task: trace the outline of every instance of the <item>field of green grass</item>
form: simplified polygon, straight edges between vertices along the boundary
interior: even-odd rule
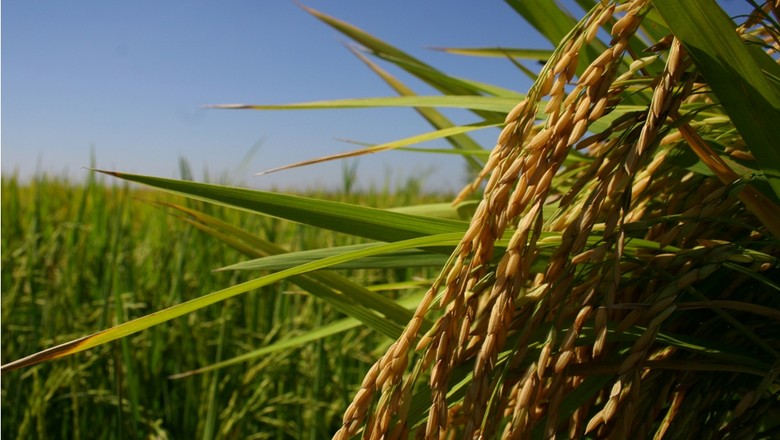
[[[2,437],[51,439],[186,438],[328,438],[340,427],[342,414],[372,362],[390,343],[389,338],[359,326],[317,341],[269,353],[234,366],[173,380],[169,376],[199,368],[301,335],[344,316],[288,281],[219,303],[152,329],[70,357],[2,375]],[[52,176],[40,176],[26,183],[5,175],[2,180],[2,364],[257,276],[257,272],[214,272],[218,268],[248,259],[246,255],[185,222],[180,211],[162,204],[178,204],[217,217],[291,251],[355,243],[356,238],[185,199],[93,176],[83,185]],[[394,299],[425,288],[410,287],[409,281],[430,279],[435,269],[339,270],[354,281]],[[315,196],[381,208],[447,200],[447,196],[426,196],[412,180],[404,188],[358,192],[349,189]]]

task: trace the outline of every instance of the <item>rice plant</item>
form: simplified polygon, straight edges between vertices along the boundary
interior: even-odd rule
[[[776,319],[778,267],[778,147],[767,129],[780,116],[775,64],[777,3],[757,10],[737,32],[712,2],[638,1],[598,4],[563,38],[526,97],[509,113],[503,130],[479,178],[459,198],[475,190],[482,179],[488,179],[481,202],[468,229],[437,283],[429,290],[403,334],[368,372],[335,438],[348,438],[363,431],[363,437],[487,438],[580,437],[638,438],[659,437],[710,438],[777,435],[778,400]],[[590,60],[587,49],[597,47],[599,31],[608,24],[611,40]],[[431,330],[424,332],[417,323],[433,312],[439,316]],[[762,108],[749,125],[743,118],[752,104]],[[668,29],[657,26],[641,26],[655,17],[665,19]],[[739,64],[727,64],[728,55],[741,56]],[[643,44],[641,37],[655,37],[653,45]],[[506,248],[497,253],[497,244],[508,238]],[[746,45],[740,37],[763,45]]]
[[[711,0],[578,1],[589,11],[578,21],[552,2],[507,2],[557,46],[553,51],[451,49],[460,53],[545,58],[539,73],[513,58],[522,72],[535,78],[526,95],[447,75],[355,27],[314,10],[309,12],[364,46],[357,55],[399,93],[399,97],[281,105],[229,105],[221,108],[251,109],[340,108],[390,105],[415,107],[434,128],[432,132],[292,166],[404,147],[416,142],[445,137],[476,175],[448,211],[436,206],[391,211],[309,198],[114,172],[108,174],[200,200],[282,218],[367,239],[346,245],[288,253],[268,242],[193,209],[177,209],[186,220],[257,259],[241,262],[225,269],[261,271],[266,274],[3,365],[4,372],[96,347],[287,278],[350,318],[302,335],[304,343],[359,323],[394,340],[366,372],[333,438],[665,438],[772,438],[780,435],[778,294],[780,290],[780,118],[778,1],[755,4],[753,13],[734,22]],[[405,302],[388,299],[340,277],[331,270],[379,267],[400,269],[417,264],[442,267],[425,292]],[[374,61],[387,61],[427,82],[443,95],[419,96]],[[433,107],[466,107],[482,120],[470,125],[455,125]],[[468,136],[469,131],[502,126],[497,143],[488,153]],[[262,350],[184,373],[189,376],[256,359]],[[458,220],[466,212],[471,222]]]

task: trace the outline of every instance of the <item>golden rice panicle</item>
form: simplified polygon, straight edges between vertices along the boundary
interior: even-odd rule
[[[684,139],[670,124],[682,103],[694,92],[696,75],[684,75],[692,66],[681,43],[671,37],[652,47],[653,53],[640,59],[630,49],[635,34],[651,4],[649,0],[620,2],[602,2],[565,38],[541,72],[529,95],[513,109],[481,174],[458,197],[464,198],[487,179],[483,197],[459,246],[418,309],[414,321],[372,369],[344,419],[342,439],[356,435],[363,425],[365,438],[401,438],[413,434],[421,438],[529,438],[531,431],[543,427],[545,436],[568,435],[622,438],[666,433],[673,427],[687,433],[694,424],[679,413],[687,391],[673,386],[678,377],[658,374],[646,366],[661,362],[673,362],[675,351],[658,343],[657,336],[665,324],[679,312],[679,293],[709,276],[715,265],[687,266],[672,253],[632,249],[626,259],[626,241],[645,226],[645,238],[662,244],[690,245],[685,241],[715,229],[701,218],[735,210],[735,198],[716,194],[724,187],[714,179],[701,178],[688,171],[668,167],[669,151]],[[590,371],[614,375],[607,388],[584,400],[576,410],[564,411],[564,401],[586,383]],[[430,390],[431,400],[426,422],[412,432],[407,419],[412,391]],[[611,30],[612,42],[586,66],[580,66],[581,53],[603,26]],[[613,110],[638,89],[651,95],[649,104],[601,122]],[[453,372],[468,366],[472,374],[460,401],[449,395]],[[665,200],[652,196],[671,187],[691,190],[702,184],[714,199],[695,191]],[[644,327],[629,344],[608,336],[636,326]],[[425,335],[420,335],[421,321],[435,310],[436,322]],[[565,162],[576,147],[588,158],[572,166]],[[617,355],[616,346],[626,353],[619,362],[604,362]],[[658,395],[672,406],[662,407],[651,400]],[[656,219],[682,214],[689,216],[676,221]],[[656,279],[652,276],[662,271],[671,278]],[[559,204],[556,212],[547,209],[551,201]],[[738,144],[727,153],[740,155]],[[739,405],[740,411],[752,403],[750,399]],[[502,255],[495,259],[499,239]],[[597,125],[601,132],[588,134]]]
[[[530,274],[527,269],[537,254],[535,242],[542,224],[541,209],[549,192],[551,179],[575,142],[584,134],[591,116],[591,101],[598,112],[605,110],[602,99],[609,90],[608,81],[626,47],[624,40],[636,29],[646,2],[634,2],[627,15],[633,18],[622,21],[619,36],[607,55],[598,58],[590,69],[600,69],[601,82],[593,84],[581,81],[566,98],[562,85],[571,80],[574,69],[570,68],[583,41],[579,39],[572,39],[563,44],[563,55],[553,63],[552,73],[558,75],[550,88],[550,99],[544,110],[548,115],[547,124],[527,142],[520,158],[509,169],[513,174],[502,177],[501,184],[517,182],[516,172],[521,173],[519,183],[512,194],[505,216],[509,218],[524,214],[497,269],[497,280],[491,293],[493,307],[490,311],[490,323],[511,322],[514,304],[519,287]],[[474,378],[465,399],[467,414],[473,414],[472,426],[477,426],[484,419],[485,399],[490,393],[492,369],[510,327],[502,325],[490,325],[483,344],[475,361]],[[556,284],[559,290],[548,294],[557,297],[563,295],[570,286],[567,281],[571,277],[564,275],[567,264],[555,264],[567,260],[568,253],[562,252],[554,256],[545,278],[551,280],[562,280]],[[559,358],[558,368],[564,369],[571,358],[571,351],[565,351]],[[532,319],[527,331],[531,331],[541,323],[541,312]],[[544,375],[547,359],[540,359],[537,372],[538,379]],[[597,27],[603,20],[602,15],[591,23]],[[543,350],[543,354],[553,347],[549,344]],[[561,396],[559,387],[552,396]],[[560,249],[571,249],[565,243]],[[527,175],[529,183],[522,181]]]
[[[472,283],[484,273],[474,270],[485,265],[492,254],[493,243],[503,232],[511,222],[530,206],[531,208],[517,228],[516,236],[496,270],[496,281],[486,302],[473,296],[465,302],[456,303],[465,307],[450,307],[445,313],[446,319],[463,323],[466,310],[479,310],[481,316],[488,316],[486,334],[472,334],[472,340],[481,340],[475,367],[475,378],[464,402],[465,413],[474,417],[463,432],[467,437],[478,430],[490,387],[490,379],[497,351],[503,346],[513,315],[517,280],[528,276],[528,267],[535,253],[534,247],[525,250],[525,243],[530,236],[535,239],[541,224],[541,207],[545,200],[553,177],[563,158],[566,146],[550,149],[534,146],[565,144],[571,134],[566,115],[557,109],[550,110],[550,119],[558,124],[554,127],[539,131],[520,149],[515,146],[528,136],[534,114],[527,111],[536,107],[525,101],[517,107],[526,113],[514,112],[521,118],[513,122],[511,114],[495,148],[484,174],[491,173],[482,202],[472,222],[473,232],[466,233],[470,248],[476,250],[470,255],[460,254],[462,258],[470,257],[471,262],[468,273]],[[563,86],[571,80],[575,72],[580,47],[583,43],[584,30],[580,29],[543,71],[539,90],[549,93],[552,101],[562,102],[565,94]],[[428,350],[448,355],[448,350],[442,351],[438,349],[446,339],[433,337]],[[436,371],[448,371],[442,366],[453,360],[436,357]],[[523,176],[535,184],[530,188],[518,183],[518,176]],[[444,414],[434,401],[430,414]],[[598,20],[591,20],[590,26],[598,26],[604,19],[601,14]],[[458,279],[464,272],[448,279]],[[465,334],[462,326],[458,334]],[[436,374],[437,382],[441,375]]]
[[[438,290],[441,278],[432,285],[418,306],[412,319],[396,342],[392,344],[385,354],[369,369],[358,392],[344,414],[342,427],[334,434],[334,439],[349,439],[355,436],[366,424],[366,432],[378,433],[382,427],[386,430],[394,416],[398,415],[405,416],[404,409],[409,402],[411,386],[401,386],[401,381],[407,365],[409,353],[413,348],[412,342],[417,339],[427,312]],[[369,410],[373,404],[376,392],[381,390],[387,396],[391,396],[395,393],[401,394],[390,400],[386,397],[381,399],[373,415],[369,414]],[[378,426],[376,414],[383,414],[379,421],[383,423]],[[405,420],[401,419],[399,425],[404,426]],[[392,408],[386,407],[392,402]]]
[[[608,194],[641,193],[641,188],[627,188],[629,177],[637,175],[644,166],[645,157],[650,157],[650,149],[658,143],[657,134],[669,114],[674,112],[688,89],[682,86],[683,95],[676,95],[682,75],[688,64],[684,51],[678,40],[674,40],[671,44],[664,71],[657,80],[647,115],[636,138],[632,140],[622,159],[617,162],[620,166],[609,166],[604,177]],[[639,403],[641,379],[637,368],[649,357],[650,347],[656,336],[661,324],[677,308],[671,303],[674,298],[670,298],[670,304],[661,310],[651,309],[653,315],[645,314],[649,324],[647,330],[636,342],[618,370],[620,376],[613,386],[633,390],[629,393],[613,391],[609,400],[603,408],[591,418],[586,428],[586,433],[605,426],[612,420],[619,408],[624,415],[619,418],[621,423],[611,426],[618,437],[631,430],[631,408],[635,408]],[[607,220],[604,230],[604,238],[615,236],[616,251],[613,260],[613,280],[611,287],[619,284],[622,271],[617,266],[622,259],[622,244],[624,233],[620,230],[630,214],[622,204],[616,203],[618,197],[612,197],[612,203],[606,198],[607,219],[617,219],[618,222]],[[596,332],[603,338],[606,334],[604,326],[606,322],[603,312],[597,322]],[[614,299],[614,287],[604,303],[608,307]],[[604,340],[598,340],[593,348],[604,346]]]

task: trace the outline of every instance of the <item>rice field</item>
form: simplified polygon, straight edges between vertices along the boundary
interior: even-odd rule
[[[112,439],[123,438],[329,438],[341,424],[341,416],[372,361],[388,346],[390,339],[361,326],[297,347],[272,352],[235,366],[175,380],[168,376],[216,363],[302,334],[344,316],[289,282],[282,282],[207,308],[127,338],[59,360],[2,375],[2,438]],[[130,186],[92,176],[84,185],[53,176],[40,176],[26,183],[4,175],[2,185],[2,363],[246,280],[256,274],[244,272],[214,272],[219,268],[248,258],[172,214],[172,209],[159,203],[180,204],[220,218],[292,251],[355,243],[355,237],[327,232],[265,216],[254,215]],[[425,195],[411,180],[403,188],[323,193],[316,196],[380,207],[445,200],[446,196]],[[416,290],[397,283],[430,278],[433,270],[425,269],[339,271],[365,286],[375,286],[390,298],[398,298]]]

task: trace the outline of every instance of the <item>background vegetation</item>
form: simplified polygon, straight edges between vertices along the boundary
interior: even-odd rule
[[[390,339],[360,327],[310,344],[266,354],[252,365],[243,364],[209,374],[171,381],[168,377],[304,334],[339,317],[332,308],[306,294],[294,284],[283,282],[170,322],[166,325],[58,362],[46,363],[2,376],[2,438],[20,438],[327,438],[340,424],[341,414],[368,366]],[[2,179],[2,359],[7,361],[164,308],[248,278],[245,272],[213,272],[246,256],[173,215],[161,203],[183,205],[220,218],[294,251],[356,243],[354,238],[272,218],[248,214],[91,177],[85,186],[46,175],[24,183],[12,176]],[[422,194],[419,181],[409,180],[403,187],[311,193],[319,197],[385,208],[448,200],[451,196]],[[425,284],[432,270],[415,267],[408,270],[344,270],[351,278],[390,297],[403,296]]]

